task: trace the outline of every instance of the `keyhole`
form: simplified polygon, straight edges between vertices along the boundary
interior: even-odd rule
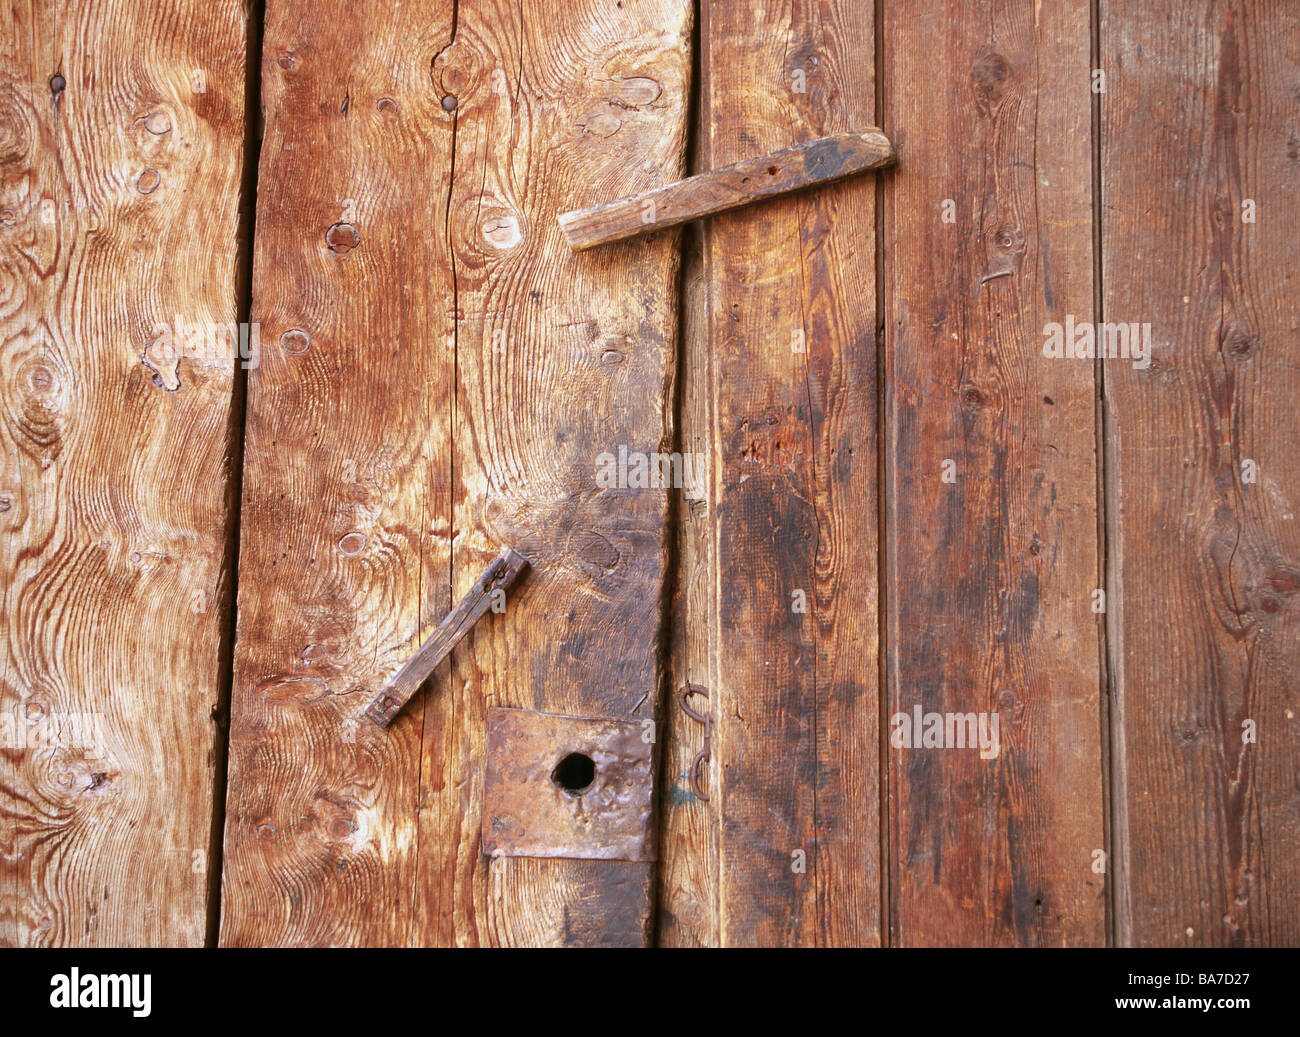
[[[590,789],[595,780],[595,765],[592,758],[582,753],[574,752],[565,756],[552,771],[551,780],[566,793],[573,796],[578,796]]]

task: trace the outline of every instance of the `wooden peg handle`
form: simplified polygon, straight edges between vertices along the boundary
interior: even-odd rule
[[[478,579],[468,593],[440,623],[434,632],[402,667],[390,683],[370,704],[364,715],[381,727],[387,727],[429,676],[491,606],[496,591],[506,592],[528,568],[528,560],[507,547]]]
[[[559,215],[557,220],[571,248],[576,251],[649,233],[795,191],[844,178],[892,163],[896,156],[888,139],[876,128],[826,137],[707,172],[646,192]]]

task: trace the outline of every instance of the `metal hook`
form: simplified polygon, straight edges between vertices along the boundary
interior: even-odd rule
[[[699,769],[701,764],[711,761],[711,734],[712,730],[711,713],[703,715],[694,710],[687,701],[690,694],[698,694],[708,699],[708,690],[702,686],[688,683],[678,692],[681,709],[691,718],[705,725],[703,748],[695,755],[690,768],[690,783],[693,794],[702,802],[708,802],[710,797],[702,791],[699,782]]]

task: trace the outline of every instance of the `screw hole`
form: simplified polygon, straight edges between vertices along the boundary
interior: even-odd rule
[[[583,753],[573,752],[565,756],[552,771],[551,781],[568,794],[576,797],[589,790],[594,783],[596,771],[594,761]]]
[[[778,172],[778,168],[774,165],[768,167],[767,172],[770,175],[776,175]]]

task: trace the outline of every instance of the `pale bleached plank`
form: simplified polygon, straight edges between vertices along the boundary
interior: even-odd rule
[[[230,465],[236,363],[237,275],[244,126],[246,21],[241,3],[97,2],[10,4],[0,42],[0,642],[0,945],[201,945],[206,937],[223,630],[228,621]]]

